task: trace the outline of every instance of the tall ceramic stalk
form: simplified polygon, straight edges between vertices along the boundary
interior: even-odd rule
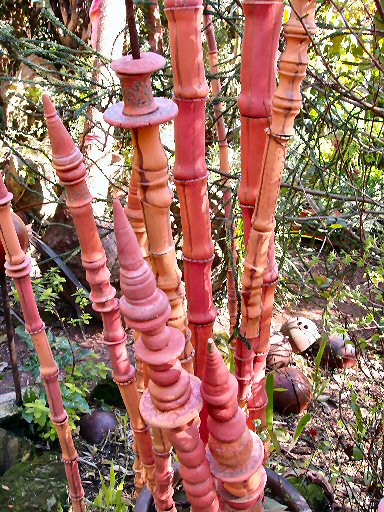
[[[127,217],[134,231],[144,259],[150,264],[149,245],[142,207],[139,197],[138,182],[138,175],[137,154],[134,150],[131,174],[129,185],[128,196],[125,211]],[[139,395],[141,397],[147,386],[147,378],[144,363],[138,359],[136,359],[136,383]],[[136,343],[139,333],[134,332],[134,337]]]
[[[78,467],[78,456],[73,441],[67,414],[64,408],[59,383],[59,370],[54,358],[48,341],[44,324],[39,314],[34,295],[30,276],[31,266],[31,260],[21,248],[12,219],[10,205],[13,196],[5,187],[2,177],[0,175],[0,238],[6,253],[6,261],[5,266],[7,275],[13,279],[19,296],[26,328],[32,339],[40,365],[40,372],[45,388],[48,399],[51,418],[57,432],[61,449],[63,462],[65,467],[73,510],[75,512],[85,512],[84,493]]]
[[[244,0],[243,7],[245,22],[242,49],[241,72],[240,76],[241,84],[241,93],[239,97],[238,104],[241,115],[241,160],[242,176],[238,194],[243,217],[245,246],[247,248],[255,202],[259,192],[262,178],[262,164],[266,138],[266,130],[269,126],[271,113],[271,104],[276,85],[276,73],[277,51],[283,11],[283,0]],[[243,340],[238,339],[236,343],[235,357],[236,367],[236,375],[239,385],[239,399],[240,405],[244,406],[250,397],[253,367],[254,351],[252,346],[247,347]]]
[[[205,374],[201,388],[201,392],[208,409],[208,425],[209,433],[207,453],[212,473],[217,480],[217,487],[222,509],[228,511],[245,510],[255,512],[263,512],[263,497],[266,480],[266,474],[263,465],[263,444],[258,436],[247,429],[245,412],[240,409],[237,402],[237,383],[235,377],[228,370],[219,351],[211,339],[209,340]]]
[[[179,198],[183,236],[184,277],[188,307],[188,320],[192,335],[192,342],[195,349],[195,375],[202,376],[205,365],[207,339],[211,337],[216,312],[213,303],[211,277],[211,267],[213,256],[213,251],[207,183],[207,172],[205,160],[205,103],[209,90],[205,77],[203,52],[201,37],[201,26],[203,6],[201,0],[165,0],[165,10],[168,20],[172,65],[174,80],[174,99],[180,111],[175,120],[175,164],[173,172]]]
[[[227,275],[227,285],[228,307],[230,322],[230,329],[232,333],[237,321],[237,299],[236,286],[233,271],[237,261],[237,253],[236,240],[234,235],[236,227],[235,222],[231,220],[232,210],[232,199],[230,181],[228,177],[230,171],[228,150],[227,131],[223,114],[224,110],[223,105],[217,98],[221,93],[221,85],[220,78],[217,76],[211,79],[212,94],[214,98],[214,114],[216,121],[216,128],[219,144],[220,166],[220,170],[222,174],[221,184],[223,188],[223,195],[226,224],[226,230],[227,236],[232,233],[231,247],[232,263],[229,259]],[[220,72],[218,56],[218,51],[213,22],[211,14],[208,12],[204,14],[204,21],[206,37],[208,49],[208,57],[210,73],[214,76]]]
[[[172,311],[167,297],[156,285],[154,276],[148,265],[143,259],[132,229],[119,202],[115,200],[114,205],[115,230],[120,264],[121,287],[123,295],[120,303],[122,312],[129,326],[142,333],[135,347],[137,354],[148,366],[149,379],[148,388],[141,399],[140,408],[142,414],[152,426],[167,431],[167,436],[174,447],[180,463],[180,473],[184,483],[184,489],[194,512],[217,512],[219,508],[213,480],[205,454],[204,446],[200,438],[195,421],[202,406],[202,399],[200,395],[200,382],[198,378],[188,373],[182,368],[178,357],[184,347],[184,338],[179,330],[166,324]]]
[[[108,347],[113,370],[113,378],[118,386],[129,415],[140,460],[145,469],[144,482],[137,473],[135,481],[137,492],[147,480],[150,490],[154,487],[153,473],[154,469],[154,459],[151,440],[151,434],[139,412],[139,399],[135,379],[135,371],[129,361],[126,348],[126,335],[122,325],[119,308],[119,301],[115,298],[116,290],[110,285],[110,274],[106,264],[106,257],[93,215],[92,200],[86,181],[86,168],[83,161],[83,156],[73,141],[57,114],[56,109],[47,95],[43,95],[44,110],[52,149],[52,162],[61,183],[65,188],[66,196],[66,203],[72,216],[81,247],[82,264],[86,271],[86,278],[91,287],[90,297],[95,311],[101,314],[104,329],[103,334],[104,342]]]
[[[274,229],[276,208],[285,161],[287,146],[294,133],[294,120],[300,111],[302,103],[300,88],[305,75],[308,62],[307,52],[311,37],[316,31],[314,16],[316,0],[293,0],[290,18],[284,29],[286,48],[280,58],[279,75],[279,84],[272,100],[272,114],[270,126],[267,130],[267,138],[263,161],[261,184],[255,206],[245,262],[242,283],[242,320],[240,331],[253,345],[256,353],[253,382],[255,403],[259,412],[259,418],[265,422],[265,408],[267,401],[265,390],[265,363],[269,345],[269,338],[264,340],[266,345],[262,346],[258,337],[260,325],[263,276],[268,264],[268,252]]]
[[[175,117],[177,110],[175,103],[164,98],[153,98],[151,89],[150,78],[151,73],[164,67],[166,62],[163,57],[154,53],[149,52],[140,54],[140,59],[132,59],[129,55],[111,64],[121,81],[124,102],[110,107],[105,113],[105,119],[110,125],[131,129],[134,147],[133,175],[137,176],[140,200],[149,244],[149,255],[158,286],[166,293],[171,307],[171,315],[167,323],[180,330],[184,336],[185,346],[180,358],[182,366],[189,372],[193,372],[193,353],[184,305],[184,291],[177,262],[171,228],[170,207],[173,197],[168,181],[168,165],[166,156],[160,140],[159,126]],[[155,452],[163,454],[163,462],[167,451],[169,462],[171,446],[156,428],[154,432]],[[138,91],[142,92],[142,97],[138,100]],[[168,491],[164,488],[164,495],[168,495]],[[157,496],[158,503],[161,496]]]

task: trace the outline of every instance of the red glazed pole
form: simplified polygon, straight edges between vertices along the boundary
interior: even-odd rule
[[[0,177],[0,238],[6,252],[6,261],[5,266],[7,275],[13,279],[19,295],[26,328],[31,336],[40,364],[41,377],[45,387],[48,399],[52,422],[55,426],[59,440],[66,472],[72,505],[74,512],[85,512],[84,493],[79,473],[77,452],[74,446],[67,413],[64,408],[59,383],[59,369],[53,357],[46,333],[44,324],[39,314],[32,288],[30,275],[31,267],[31,260],[21,248],[11,216],[10,203],[13,196],[5,187],[2,177]]]
[[[236,264],[237,260],[237,251],[235,234],[236,228],[235,221],[231,221],[232,207],[232,198],[229,178],[224,177],[230,173],[228,150],[227,131],[223,115],[223,104],[214,99],[214,113],[216,121],[216,127],[219,143],[220,165],[220,170],[223,175],[221,182],[223,189],[223,195],[227,235],[232,230],[231,255],[232,253],[233,266],[229,260],[227,275],[227,285],[228,307],[230,322],[230,332],[232,333],[237,321],[237,300],[236,285],[233,273],[233,268]],[[205,31],[208,49],[208,57],[210,72],[213,76],[219,73],[218,49],[214,31],[214,27],[211,14],[207,12],[204,16]],[[220,78],[216,77],[211,79],[212,92],[213,96],[217,98],[221,92],[221,85]]]
[[[188,304],[188,318],[192,336],[192,342],[195,349],[195,374],[201,377],[204,371],[207,339],[212,336],[213,323],[216,315],[212,297],[211,268],[213,252],[207,183],[207,171],[205,161],[205,103],[209,90],[205,77],[203,52],[201,38],[201,26],[203,6],[201,0],[164,0],[165,10],[168,20],[172,66],[174,78],[174,98],[179,110],[175,123],[175,164],[173,172],[180,203],[180,208],[183,236],[184,279]]]
[[[279,83],[273,98],[271,124],[267,132],[267,141],[263,160],[261,184],[255,207],[247,250],[242,283],[242,321],[240,329],[241,334],[253,342],[256,354],[255,363],[255,371],[258,375],[254,381],[255,389],[253,406],[259,409],[261,419],[267,402],[263,380],[263,375],[269,342],[261,348],[258,337],[260,325],[263,277],[268,264],[268,254],[274,229],[274,218],[288,143],[294,133],[294,121],[301,108],[302,100],[300,89],[301,83],[305,76],[308,60],[307,53],[311,35],[315,33],[314,13],[316,4],[314,0],[293,0],[291,15],[285,27],[286,48],[280,59]]]
[[[243,10],[245,19],[240,80],[242,88],[238,103],[241,116],[241,156],[242,178],[238,192],[239,200],[242,211],[244,227],[244,243],[247,248],[254,206],[260,189],[262,175],[262,164],[266,138],[266,130],[270,122],[272,98],[276,87],[276,74],[277,52],[283,11],[284,7],[283,0],[243,0]],[[254,355],[254,340],[249,340],[251,346],[248,348],[240,338],[236,342],[235,358],[236,366],[236,375],[239,385],[239,402],[242,407],[246,405],[251,393],[252,372]]]
[[[219,496],[223,511],[244,510],[258,512],[262,512],[263,493],[266,481],[266,475],[263,465],[263,444],[257,435],[250,432],[246,424],[246,415],[237,404],[237,381],[227,368],[219,351],[212,340],[209,340],[205,374],[201,388],[201,392],[208,409],[208,427],[209,433],[207,453],[212,473],[217,480]]]
[[[118,386],[129,415],[140,459],[145,469],[145,477],[151,490],[154,486],[153,476],[154,466],[154,459],[150,432],[139,412],[139,398],[136,387],[135,372],[129,361],[126,346],[126,335],[122,325],[119,308],[119,301],[115,298],[116,290],[110,285],[110,274],[106,264],[106,255],[102,245],[93,214],[92,205],[92,199],[86,181],[86,169],[81,152],[76,146],[57,114],[56,109],[47,95],[43,95],[44,110],[52,149],[52,162],[61,183],[65,188],[66,196],[66,203],[73,218],[81,249],[82,264],[86,271],[86,278],[91,287],[90,298],[93,304],[93,309],[102,315],[104,344],[108,347],[113,370],[113,378]],[[139,474],[135,482],[138,492],[143,484]]]
[[[155,279],[148,265],[143,259],[132,229],[123,212],[122,206],[115,199],[114,206],[115,230],[120,264],[122,297],[120,304],[122,312],[129,326],[142,334],[136,345],[136,353],[147,364],[149,377],[148,390],[144,393],[140,403],[140,409],[143,416],[153,426],[167,431],[168,438],[175,448],[180,464],[180,472],[184,482],[184,489],[192,506],[192,510],[198,512],[217,512],[219,508],[213,481],[205,455],[204,446],[199,436],[195,421],[202,406],[199,379],[184,370],[178,358],[184,347],[184,337],[178,329],[166,325],[171,312],[168,298],[156,285]]]

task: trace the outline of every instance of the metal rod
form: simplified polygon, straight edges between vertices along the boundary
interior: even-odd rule
[[[7,286],[4,269],[0,270],[0,283],[2,299],[3,303],[4,317],[6,326],[8,347],[12,371],[15,390],[16,398],[16,404],[21,406],[22,402],[22,394],[21,390],[20,377],[17,364],[17,355],[14,338],[14,330],[11,317],[11,311]]]
[[[126,10],[126,18],[128,26],[130,42],[131,47],[131,51],[133,59],[140,59],[140,47],[135,19],[134,7],[133,0],[125,0]]]

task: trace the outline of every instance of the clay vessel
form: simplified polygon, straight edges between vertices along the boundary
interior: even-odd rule
[[[357,363],[357,358],[355,346],[349,337],[338,334],[331,334],[325,346],[322,361],[322,365],[332,369],[340,368],[353,368]]]
[[[274,379],[274,389],[282,389],[285,391],[274,391],[274,410],[283,414],[299,414],[303,412],[309,407],[312,396],[312,386],[309,381],[299,369],[295,367],[288,367],[273,371]]]
[[[279,334],[274,334],[270,339],[270,346],[266,362],[268,369],[273,370],[289,366],[291,362],[292,356],[292,349],[291,345],[286,337]]]
[[[320,336],[319,332],[315,323],[311,320],[304,317],[296,317],[290,319],[281,326],[281,333],[285,336],[287,336],[291,343],[294,353],[301,353],[307,350],[312,345],[313,345]]]
[[[113,413],[101,410],[94,410],[92,413],[83,415],[79,422],[80,429],[79,433],[88,443],[96,445],[103,442],[109,432],[113,432],[116,428],[118,424],[118,421]]]

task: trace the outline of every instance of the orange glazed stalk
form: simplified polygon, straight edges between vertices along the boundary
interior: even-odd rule
[[[177,262],[171,228],[170,207],[173,197],[168,181],[168,162],[160,140],[159,126],[175,117],[177,110],[175,103],[164,98],[153,98],[151,89],[150,78],[151,73],[164,67],[166,62],[163,57],[154,53],[149,52],[140,54],[140,59],[134,59],[128,56],[113,62],[112,67],[121,81],[124,102],[110,107],[105,113],[104,118],[110,125],[131,129],[134,147],[133,176],[137,176],[141,205],[148,238],[151,263],[159,288],[166,293],[171,307],[171,315],[168,324],[180,330],[184,335],[185,347],[180,357],[182,366],[189,372],[193,372],[193,351],[184,306],[184,291]],[[164,474],[167,454],[169,461],[171,447],[167,439],[163,439],[160,430],[154,429],[154,451],[162,457],[164,468],[158,471]],[[158,506],[166,510],[172,475],[168,470],[168,484],[164,484],[164,490],[160,492],[160,483],[156,497]]]
[[[21,248],[12,219],[10,205],[13,196],[5,187],[2,177],[0,175],[0,238],[6,253],[6,261],[5,266],[7,275],[13,279],[18,293],[25,322],[26,329],[30,334],[39,360],[41,376],[47,394],[52,421],[56,429],[59,440],[69,488],[72,505],[74,512],[85,512],[84,493],[78,467],[78,456],[73,441],[67,414],[64,408],[59,383],[59,369],[53,357],[46,333],[44,324],[39,314],[32,288],[30,275],[31,267],[31,260]]]
[[[229,163],[227,133],[223,113],[223,104],[214,99],[214,113],[216,121],[216,128],[219,142],[220,168],[222,175],[221,183],[224,191],[223,195],[226,223],[227,236],[231,230],[232,234],[231,250],[233,261],[233,266],[229,260],[227,275],[227,285],[228,307],[230,322],[230,329],[232,333],[237,321],[237,300],[236,285],[233,273],[233,267],[235,267],[237,260],[237,251],[235,235],[236,224],[231,219],[232,201],[230,183],[229,178],[224,177],[230,173]],[[204,16],[204,20],[208,51],[208,57],[210,72],[214,76],[219,73],[218,49],[214,31],[214,27],[211,14],[207,12]],[[216,77],[211,80],[213,96],[217,98],[221,92],[221,85],[220,78]]]
[[[113,370],[113,378],[118,386],[129,415],[140,459],[145,469],[145,479],[152,490],[154,486],[153,474],[154,470],[154,459],[152,447],[150,430],[139,413],[139,399],[135,379],[135,371],[129,361],[126,348],[126,335],[122,326],[119,308],[119,302],[115,296],[116,292],[110,283],[110,274],[106,264],[106,257],[93,215],[92,204],[92,198],[85,180],[86,170],[81,152],[76,146],[57,114],[56,109],[47,95],[43,95],[44,110],[52,149],[52,163],[66,192],[66,202],[72,216],[81,247],[82,263],[86,271],[86,277],[91,287],[90,299],[93,303],[93,309],[102,315],[104,343],[108,346]],[[140,475],[136,475],[135,482],[138,492],[145,482],[141,482]]]
[[[216,312],[213,303],[211,277],[211,268],[213,252],[207,183],[207,171],[205,161],[205,101],[209,91],[204,72],[204,63],[201,36],[201,26],[203,6],[201,0],[165,0],[165,10],[168,20],[172,66],[174,78],[174,99],[180,111],[175,120],[175,164],[173,172],[179,198],[183,236],[184,279],[188,304],[188,313],[189,327],[192,333],[192,342],[195,349],[195,375],[202,376],[205,366],[206,344],[211,335]]]
[[[122,82],[124,105],[118,104],[108,109],[104,115],[107,122],[112,125],[131,129],[134,147],[133,176],[137,177],[139,190],[138,194],[141,204],[149,245],[149,254],[158,285],[167,295],[172,309],[172,313],[169,324],[179,329],[185,336],[185,347],[181,361],[184,368],[189,372],[193,372],[193,352],[184,306],[184,291],[177,263],[171,228],[170,207],[173,197],[168,181],[168,162],[160,140],[159,125],[174,118],[177,113],[177,106],[172,102],[164,98],[152,98],[149,74],[164,67],[166,62],[163,57],[153,52],[141,53],[140,59],[133,59],[128,56],[113,62],[112,67]],[[144,97],[138,102],[135,90],[139,83]],[[141,63],[139,68],[136,63]]]
[[[305,76],[308,60],[307,54],[310,37],[317,31],[314,20],[315,0],[293,0],[291,15],[285,27],[286,48],[280,59],[279,84],[274,95],[272,105],[272,115],[270,127],[267,131],[267,139],[262,168],[262,176],[259,194],[256,200],[246,257],[242,282],[242,321],[240,331],[243,336],[252,341],[256,353],[253,378],[254,394],[254,404],[258,410],[258,417],[265,422],[265,407],[267,402],[264,381],[266,356],[269,348],[269,337],[258,340],[260,325],[263,276],[268,264],[268,254],[275,223],[274,218],[288,143],[294,134],[294,121],[301,108],[302,102],[300,87]]]
[[[115,231],[120,265],[121,287],[123,295],[120,304],[122,313],[130,327],[139,331],[141,335],[135,347],[138,356],[147,364],[149,377],[148,389],[144,394],[140,403],[140,410],[143,416],[152,426],[166,431],[169,439],[176,451],[180,464],[180,473],[184,483],[184,489],[194,512],[217,512],[219,507],[213,480],[205,454],[204,446],[200,438],[195,421],[202,406],[202,399],[200,395],[200,382],[198,378],[186,372],[182,367],[178,357],[184,347],[184,337],[178,329],[167,325],[171,310],[167,296],[157,287],[153,273],[143,258],[132,229],[118,200],[114,200]]]
[[[245,20],[240,78],[242,87],[238,102],[239,109],[241,114],[241,158],[242,176],[238,193],[244,224],[244,243],[247,248],[255,202],[259,192],[262,176],[262,165],[266,136],[266,131],[270,122],[272,98],[276,87],[276,71],[277,53],[283,10],[283,0],[243,0],[243,9]],[[254,354],[253,346],[247,347],[242,339],[237,339],[236,344],[235,356],[236,368],[236,375],[239,385],[239,404],[244,407],[250,397]],[[252,346],[254,340],[248,340]]]

